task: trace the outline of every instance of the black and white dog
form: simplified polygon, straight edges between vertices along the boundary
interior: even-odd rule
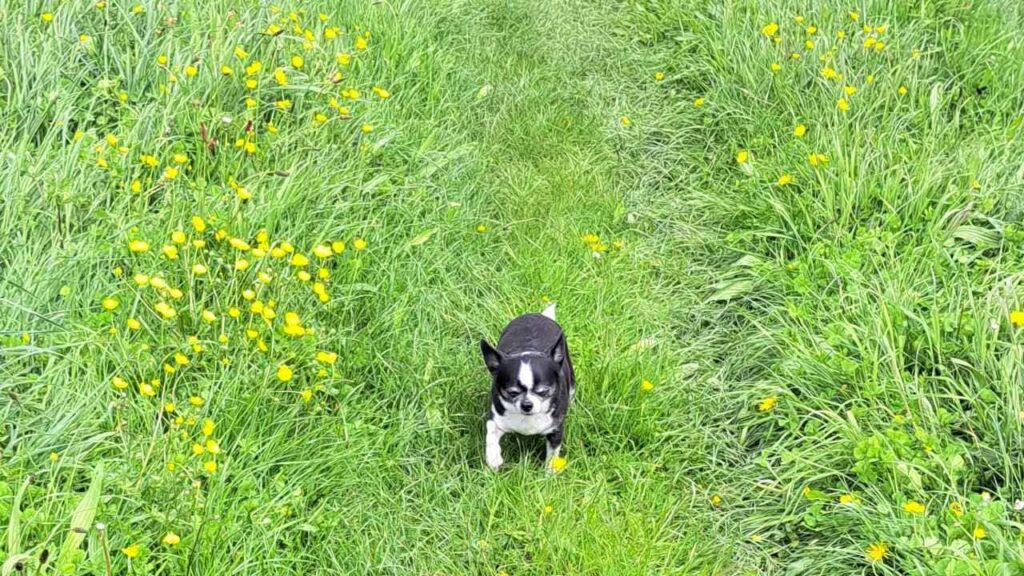
[[[484,339],[480,344],[484,360],[493,380],[488,417],[486,423],[486,464],[496,471],[503,463],[500,440],[505,433],[546,436],[548,466],[558,456],[562,444],[564,421],[575,387],[574,374],[564,333],[555,320],[555,305],[551,304],[542,314],[526,314],[513,319],[503,331],[495,349]]]

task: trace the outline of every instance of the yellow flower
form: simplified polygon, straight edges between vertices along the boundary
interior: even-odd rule
[[[718,494],[713,494],[709,499],[712,505],[716,507],[722,504],[722,497]]]
[[[189,403],[193,406],[198,407],[203,405],[205,401],[203,397],[199,396],[190,396]]]
[[[855,94],[858,90],[853,86],[848,85],[844,87],[844,91],[847,96],[851,96]]]
[[[222,65],[220,69],[221,74],[224,76],[229,76],[233,75],[233,68],[227,65]]]
[[[166,245],[161,248],[163,255],[170,260],[174,260],[178,258],[178,251],[176,247],[172,245]]]
[[[368,245],[367,241],[360,237],[358,237],[353,240],[353,248],[357,251],[361,251],[366,249]]]
[[[744,149],[740,149],[740,150],[736,152],[735,158],[737,163],[742,164],[746,163],[749,159],[749,155],[748,151]]]
[[[857,505],[860,501],[859,497],[854,494],[844,494],[839,497],[839,503],[842,505]]]
[[[165,168],[164,177],[169,180],[173,180],[178,176],[179,172],[177,168],[169,166]]]
[[[240,60],[247,59],[249,55],[242,47],[238,46],[234,50],[234,55]]]
[[[476,232],[481,234],[487,231],[487,226],[481,223],[476,226],[475,229]]]
[[[129,329],[135,331],[139,330],[141,327],[141,323],[137,320],[133,318],[129,318],[126,323]]]
[[[358,36],[355,41],[355,48],[358,50],[365,50],[367,47],[367,40],[362,36]]]
[[[773,21],[768,24],[764,25],[761,30],[761,33],[766,36],[769,37],[775,36],[778,32],[779,26],[776,22]]]
[[[185,68],[185,73],[187,77],[193,77],[197,75],[198,71],[197,67],[193,65],[187,65]]]
[[[904,85],[900,85],[898,89],[898,93],[900,96],[904,96],[908,93],[908,89]]]
[[[134,253],[142,253],[146,252],[150,249],[150,245],[146,242],[142,240],[133,240],[129,242],[129,250]]]
[[[181,365],[187,365],[191,362],[185,355],[179,352],[180,353],[175,353],[173,357],[176,364]]]
[[[840,98],[837,102],[837,107],[839,111],[846,112],[849,108],[849,104],[846,98]]]
[[[1024,326],[1024,311],[1019,310],[1015,310],[1010,313],[1010,322],[1015,326]]]
[[[921,56],[921,51],[918,49],[912,49],[911,54],[911,58],[913,59],[917,59]]]
[[[304,66],[304,60],[302,56],[298,55],[293,55],[290,61],[293,68],[300,69]]]
[[[52,22],[54,18],[54,14],[51,12],[43,12],[40,16],[41,20],[46,23],[48,23]]]
[[[162,66],[167,64],[168,61],[168,57],[166,55],[160,54],[157,59],[157,63]]]
[[[792,52],[790,56],[791,59],[794,60],[798,60],[801,58],[800,54],[796,52]]]
[[[50,454],[50,458],[51,462],[56,462],[59,458],[59,454],[55,452],[51,452]]]
[[[807,127],[803,124],[798,124],[794,129],[794,135],[799,138],[804,137],[807,131]]]
[[[121,549],[122,552],[127,558],[132,559],[137,558],[140,552],[140,548],[138,544],[133,544]]]
[[[818,32],[816,26],[812,25],[806,28],[806,33],[809,35],[814,35]]]
[[[543,510],[545,514],[549,514],[553,513],[554,509],[552,505],[546,505]]]
[[[205,275],[208,271],[208,268],[204,264],[198,263],[193,265],[192,270],[194,275],[199,276]]]
[[[91,40],[90,36],[89,36],[85,34],[81,34],[80,33],[79,38],[80,43],[84,45],[88,45],[89,44]]]
[[[339,66],[347,66],[351,60],[351,56],[347,53],[336,53],[336,61]]]
[[[203,468],[208,474],[212,474],[216,473],[218,467],[216,461],[210,460],[203,463]]]
[[[972,532],[972,535],[975,540],[981,540],[985,538],[987,534],[985,528],[980,525],[976,525]]]
[[[902,509],[906,512],[912,514],[923,514],[927,511],[925,505],[919,502],[915,501],[909,501],[902,505]]]
[[[814,47],[814,43],[813,41],[809,39],[805,41],[805,48],[808,49],[813,49]]]
[[[836,34],[837,38],[840,39],[844,39],[846,34],[844,30],[838,30]]]
[[[217,318],[215,313],[209,310],[203,310],[201,314],[202,319],[207,323],[211,323],[216,322]]]
[[[949,507],[950,511],[955,517],[959,517],[963,516],[964,512],[963,506],[958,502],[955,501],[950,503]]]
[[[830,159],[826,155],[818,153],[810,153],[808,158],[809,163],[813,166],[823,165],[827,163]]]
[[[887,553],[888,549],[886,544],[879,542],[870,545],[866,550],[866,555],[871,562],[879,562],[883,560]]]
[[[176,312],[173,307],[164,302],[158,302],[153,308],[165,319],[171,319],[176,316]]]
[[[313,392],[309,389],[305,389],[300,392],[300,395],[303,401],[308,402],[311,400]]]
[[[221,450],[217,441],[213,439],[208,439],[206,442],[206,449],[208,453],[215,454],[220,454]]]
[[[108,311],[113,311],[119,306],[119,302],[116,298],[110,297],[103,299],[102,304],[103,308]]]
[[[693,101],[693,105],[696,107],[702,107],[705,103],[705,98],[703,97],[698,97]]]
[[[278,366],[276,375],[278,379],[283,382],[290,381],[293,377],[293,371],[287,364],[282,364]]]
[[[854,11],[850,11],[848,14],[849,18],[853,21],[857,21],[859,19],[859,15],[858,13]]]
[[[212,436],[215,430],[216,425],[214,421],[208,418],[204,420],[202,426],[202,434],[206,436]]]
[[[271,36],[275,36],[279,35],[282,31],[281,27],[275,24],[270,24],[267,28],[264,33]]]
[[[329,364],[335,364],[338,357],[337,353],[328,351],[318,351],[315,357],[317,361],[322,363]]]
[[[382,99],[389,99],[390,95],[389,91],[379,86],[374,86],[372,89],[377,96]]]
[[[841,77],[836,70],[831,67],[827,66],[821,70],[822,76],[827,79],[837,79]]]
[[[793,183],[794,179],[792,175],[787,173],[780,176],[776,181],[776,185],[780,187],[788,185]]]
[[[167,402],[164,406],[164,411],[169,414],[174,413],[176,410],[176,405],[172,402]]]
[[[128,388],[128,383],[123,379],[115,375],[112,379],[112,385],[118,390],[123,390]]]
[[[331,244],[332,251],[336,254],[340,254],[344,252],[346,248],[345,242],[338,240],[339,241],[333,241]]]
[[[367,123],[363,123],[361,127],[361,131],[365,134],[368,134],[374,131],[374,129],[373,125]]]
[[[287,99],[283,99],[276,102],[275,105],[278,109],[283,111],[291,109],[292,104],[291,100]]]
[[[775,407],[777,402],[777,398],[773,396],[764,398],[760,401],[757,407],[758,411],[762,412],[766,412],[771,410]]]
[[[332,40],[337,37],[338,29],[334,27],[329,27],[324,30],[324,38],[328,40]]]
[[[620,123],[624,126],[629,126],[631,125],[631,121],[629,117],[627,116],[622,116],[620,119]]]
[[[564,457],[558,456],[551,460],[550,464],[551,470],[557,473],[564,470],[567,464],[567,461]]]
[[[291,258],[289,262],[292,266],[303,267],[309,264],[309,261],[307,257],[300,253],[294,253]]]
[[[654,389],[654,385],[649,380],[643,379],[640,385],[641,390],[645,392],[649,392]]]
[[[176,534],[172,532],[167,532],[162,540],[163,544],[170,546],[174,546],[180,544],[180,537]]]
[[[664,78],[664,73],[660,71],[659,71],[655,73],[654,77],[655,81],[662,81]]]
[[[154,387],[148,382],[143,382],[138,385],[138,390],[141,395],[148,397],[153,397],[156,393]]]
[[[326,115],[321,112],[317,112],[314,116],[314,121],[317,125],[321,125],[327,122],[328,118]]]

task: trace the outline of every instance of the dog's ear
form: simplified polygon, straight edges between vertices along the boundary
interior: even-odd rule
[[[560,365],[564,362],[566,356],[565,345],[565,335],[561,334],[555,344],[550,351],[550,355],[553,361]]]
[[[481,351],[487,368],[492,374],[499,367],[503,359],[503,355],[489,344],[484,338],[480,342]]]

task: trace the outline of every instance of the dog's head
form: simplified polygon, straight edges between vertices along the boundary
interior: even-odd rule
[[[497,393],[497,397],[507,411],[525,414],[542,414],[550,411],[552,401],[562,383],[563,366],[566,356],[563,335],[549,351],[536,353],[506,355],[493,347],[485,340],[481,340],[481,349],[486,366],[492,375],[494,388]]]

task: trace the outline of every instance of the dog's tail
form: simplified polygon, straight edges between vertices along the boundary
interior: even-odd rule
[[[542,315],[554,321],[556,320],[556,303],[551,303],[542,313]]]

